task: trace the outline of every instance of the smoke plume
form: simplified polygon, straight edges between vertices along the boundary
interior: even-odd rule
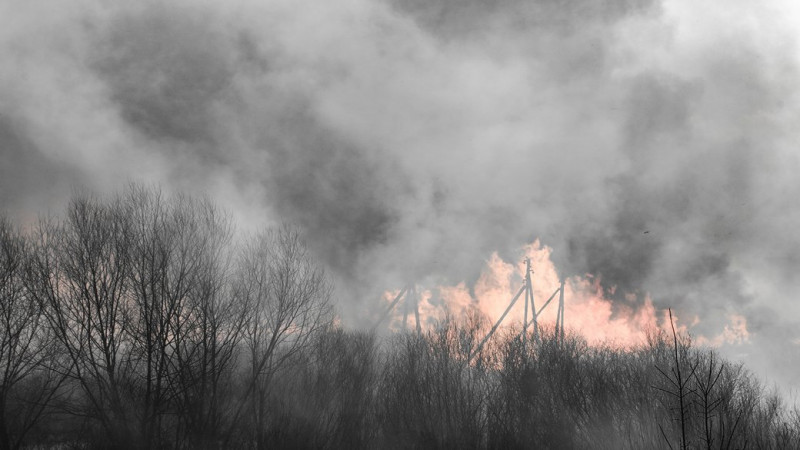
[[[85,0],[67,3],[37,1],[0,3],[0,194],[0,207],[27,223],[46,210],[57,211],[77,183],[99,191],[115,190],[131,181],[160,184],[167,190],[207,194],[231,212],[244,229],[285,221],[300,224],[313,249],[335,275],[344,319],[361,324],[381,292],[409,283],[474,287],[492,254],[513,262],[536,238],[549,247],[559,276],[593,275],[618,313],[650,307],[676,309],[681,317],[699,317],[694,331],[715,337],[731,326],[729,317],[745,317],[751,340],[740,352],[761,355],[763,371],[797,384],[800,361],[795,356],[788,369],[776,354],[798,354],[800,240],[798,130],[798,9],[791,1],[701,3],[685,0],[454,1],[348,0],[333,2],[309,0],[140,2],[121,4]]]

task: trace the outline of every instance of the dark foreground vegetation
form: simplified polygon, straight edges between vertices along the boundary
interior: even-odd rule
[[[647,343],[631,351],[587,344],[575,335],[561,340],[545,329],[539,342],[525,346],[512,329],[497,335],[481,352],[470,357],[489,326],[476,311],[446,319],[430,332],[378,338],[374,334],[345,331],[335,324],[327,278],[309,256],[298,234],[285,226],[237,241],[225,216],[207,202],[181,197],[167,198],[153,190],[134,187],[108,201],[77,195],[61,217],[44,220],[24,233],[0,219],[0,448],[333,448],[406,448],[763,449],[800,448],[800,416],[763,388],[742,366],[726,363],[709,350],[693,348],[687,338],[654,332]]]

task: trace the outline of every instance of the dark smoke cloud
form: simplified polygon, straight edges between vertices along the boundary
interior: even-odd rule
[[[208,194],[231,211],[244,229],[282,221],[296,222],[305,230],[314,249],[336,275],[343,314],[355,324],[380,291],[414,280],[424,283],[474,282],[492,251],[513,260],[522,245],[538,238],[553,248],[556,265],[564,275],[589,273],[599,276],[609,295],[625,303],[625,293],[650,294],[658,307],[675,307],[683,317],[700,317],[695,332],[717,334],[731,313],[745,315],[760,352],[775,340],[796,353],[800,256],[796,229],[800,223],[797,139],[798,95],[796,12],[790,1],[756,5],[741,1],[702,6],[688,0],[528,1],[401,0],[182,2],[111,5],[88,0],[65,5],[42,2],[0,3],[0,161],[0,207],[25,220],[62,204],[75,182],[104,192],[132,181],[161,184],[166,189]],[[790,372],[768,350],[762,368],[790,380]]]
[[[50,192],[68,191],[70,186],[78,182],[77,171],[65,170],[39,151],[34,144],[26,137],[26,131],[18,124],[0,115],[0,146],[2,150],[0,162],[0,204],[3,208],[23,212],[33,212],[42,208],[58,206],[48,199]],[[21,217],[23,221],[31,221],[35,219],[35,214]]]

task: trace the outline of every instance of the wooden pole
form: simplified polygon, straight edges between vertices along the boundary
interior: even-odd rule
[[[562,278],[561,282],[559,300],[559,317],[558,317],[560,324],[560,334],[559,338],[562,345],[564,341],[565,332],[564,313],[565,306],[564,301],[564,296],[565,280]]]
[[[533,292],[532,287],[531,275],[532,271],[530,265],[530,260],[529,257],[526,261],[526,286],[530,300],[532,312],[532,318],[534,329],[534,333],[533,337],[534,343],[539,342],[538,314],[536,311]]]
[[[523,352],[525,351],[527,343],[527,334],[528,312],[528,305],[529,301],[528,296],[528,291],[526,288],[526,294],[524,310],[524,315],[522,335],[522,340]],[[529,269],[529,259],[526,265],[526,270]],[[526,282],[527,284],[527,279]]]
[[[412,285],[410,289],[410,294],[413,300],[413,305],[416,324],[416,331],[418,335],[421,334],[421,325],[418,304],[418,298],[415,285]]]
[[[482,348],[491,336],[492,336],[508,313],[514,305],[520,296],[526,288],[526,286],[522,286],[521,288],[512,300],[507,308],[493,327],[483,340],[479,343],[474,352],[469,356],[470,361],[476,354],[480,352]]]
[[[405,299],[403,303],[403,313],[404,311],[402,326],[403,330],[406,330],[407,326],[407,320],[409,312],[409,298],[412,294],[410,287],[406,287],[406,294]]]
[[[374,332],[377,328],[386,318],[391,312],[400,300],[407,289],[405,286],[397,295],[387,309],[373,327]]]

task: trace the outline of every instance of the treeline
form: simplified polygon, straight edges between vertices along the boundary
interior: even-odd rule
[[[329,284],[322,270],[312,262],[297,232],[284,226],[235,243],[230,220],[209,202],[180,196],[168,198],[155,190],[135,186],[109,200],[76,195],[61,218],[43,219],[34,229],[22,234],[6,220],[0,221],[0,431],[0,448],[16,448],[28,444],[68,444],[76,447],[117,448],[173,448],[228,447],[263,441],[261,430],[267,429],[271,409],[270,388],[278,370],[307,350],[333,321]]]
[[[235,237],[230,220],[209,202],[180,196],[168,197],[155,190],[135,186],[108,200],[77,194],[60,217],[44,219],[25,232],[0,218],[0,448],[333,448],[561,448],[616,449],[668,448],[759,449],[800,448],[800,418],[741,367],[721,360],[712,351],[694,348],[687,338],[654,333],[648,343],[630,351],[590,345],[575,335],[559,341],[546,328],[538,342],[524,345],[512,328],[496,336],[476,355],[476,346],[488,330],[487,320],[475,311],[443,320],[435,329],[422,333],[380,337],[370,333],[345,331],[335,323],[329,278],[310,256],[298,232],[285,226],[242,238]]]

